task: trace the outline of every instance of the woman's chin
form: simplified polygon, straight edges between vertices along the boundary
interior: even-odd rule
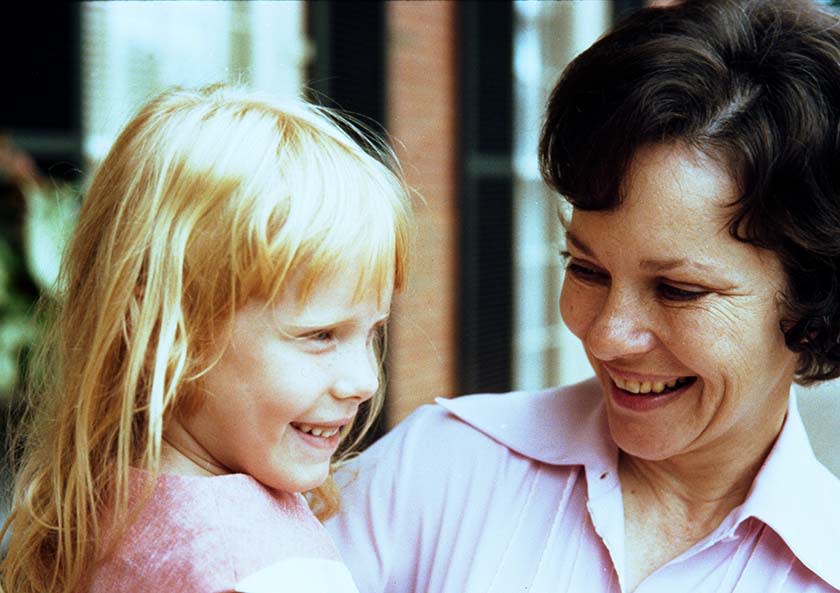
[[[608,422],[612,438],[620,450],[627,454],[637,458],[653,461],[660,461],[682,452],[694,439],[696,428],[693,424],[694,417],[685,411],[694,407],[685,408],[679,404],[687,398],[695,400],[701,396],[697,392],[702,389],[699,381],[690,381],[676,389],[663,393],[634,394],[619,388],[606,376],[604,387]]]

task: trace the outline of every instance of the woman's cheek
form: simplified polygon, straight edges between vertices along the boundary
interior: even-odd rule
[[[573,279],[567,278],[561,291],[560,308],[561,317],[564,323],[574,335],[583,341],[587,329],[594,315],[597,303],[595,294],[586,294],[594,291],[588,291]]]

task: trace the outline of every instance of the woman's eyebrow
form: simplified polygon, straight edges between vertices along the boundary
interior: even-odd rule
[[[640,267],[644,269],[659,273],[669,271],[678,268],[692,268],[700,271],[714,273],[721,271],[714,266],[698,261],[685,258],[674,258],[672,259],[648,259],[640,262]]]
[[[565,234],[567,242],[571,243],[573,245],[587,256],[595,258],[596,256],[593,250],[581,239],[572,231],[567,229]]]
[[[687,258],[669,258],[667,259],[648,259],[640,261],[640,267],[656,273],[660,273],[679,268],[689,268],[708,273],[721,274],[720,268],[710,264]],[[572,231],[567,229],[566,236],[566,240],[585,255],[592,258],[598,259],[592,248]]]

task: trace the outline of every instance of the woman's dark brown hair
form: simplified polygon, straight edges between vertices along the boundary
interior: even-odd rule
[[[805,0],[698,0],[663,8],[647,8],[629,16],[568,66],[550,97],[539,149],[543,178],[575,207],[584,210],[610,210],[620,205],[622,185],[629,164],[641,145],[678,141],[718,161],[738,184],[740,195],[733,205],[728,229],[735,238],[775,252],[788,277],[781,328],[789,348],[801,354],[796,377],[803,384],[840,376],[840,22],[837,16]]]

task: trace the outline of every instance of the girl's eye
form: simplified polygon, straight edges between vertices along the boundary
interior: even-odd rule
[[[335,336],[333,331],[329,330],[321,330],[306,335],[305,338],[311,341],[318,342],[329,342],[333,340]]]
[[[708,291],[700,290],[690,290],[682,289],[666,283],[661,283],[657,286],[657,290],[661,297],[667,300],[676,301],[691,301],[699,299],[709,294]]]

